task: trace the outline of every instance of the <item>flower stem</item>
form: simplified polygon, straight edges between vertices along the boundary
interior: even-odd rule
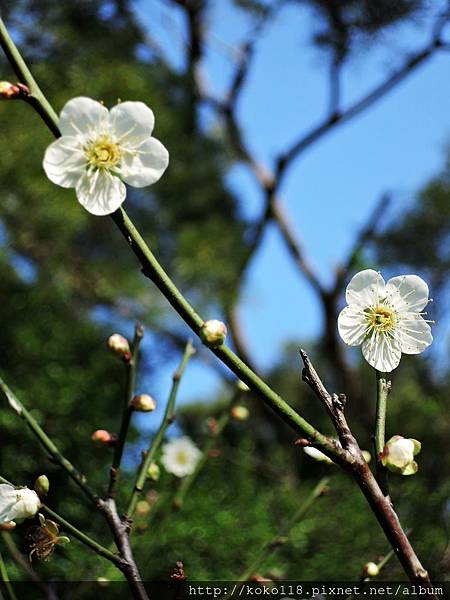
[[[10,600],[17,600],[17,598],[12,587],[6,567],[1,552],[0,553],[0,576]]]
[[[86,477],[78,471],[68,459],[62,454],[54,443],[43,430],[34,418],[13,393],[3,380],[0,377],[0,393],[8,402],[11,408],[23,419],[44,448],[48,451],[55,463],[65,470],[68,474],[94,504],[97,504],[99,497],[97,493],[88,486]]]
[[[161,424],[153,439],[151,444],[143,459],[140,467],[138,471],[136,479],[126,512],[127,517],[132,518],[138,499],[144,488],[148,470],[150,465],[154,459],[164,437],[166,430],[173,421],[174,415],[174,408],[178,390],[182,376],[191,357],[196,352],[190,339],[186,345],[182,359],[177,369],[173,375],[173,380],[171,389],[166,407]]]
[[[255,559],[252,563],[239,578],[238,581],[243,582],[248,581],[251,576],[255,574],[262,563],[280,544],[276,543],[283,538],[286,538],[291,530],[297,522],[299,522],[313,505],[316,499],[321,495],[328,484],[329,478],[322,478],[319,482],[313,489],[305,500],[294,513],[287,523],[285,523],[278,533],[275,538],[264,544]]]
[[[108,497],[114,497],[115,495],[122,457],[128,431],[133,412],[133,408],[131,402],[135,391],[136,377],[139,355],[139,347],[145,331],[141,325],[136,325],[134,337],[131,349],[131,358],[126,364],[126,390],[123,409],[121,425],[118,439],[115,448],[110,474],[110,480],[108,492]]]
[[[387,380],[385,374],[376,370],[377,392],[376,419],[374,440],[376,453],[376,468],[377,480],[384,495],[389,497],[389,491],[388,472],[381,462],[380,456],[383,451],[385,444],[385,432],[387,409],[387,398],[389,394],[391,385]]]

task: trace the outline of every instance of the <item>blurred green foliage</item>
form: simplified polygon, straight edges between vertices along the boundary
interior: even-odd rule
[[[0,106],[1,149],[0,184],[2,188],[0,274],[3,309],[0,313],[1,374],[73,463],[81,467],[95,488],[104,490],[112,452],[91,445],[89,435],[97,428],[116,429],[123,396],[123,370],[119,360],[108,354],[103,343],[114,324],[128,324],[138,317],[161,336],[161,353],[167,306],[140,273],[135,261],[108,219],[94,219],[79,207],[72,194],[47,182],[40,164],[51,135],[27,105],[3,102]],[[247,224],[241,220],[235,200],[223,181],[230,157],[220,140],[191,129],[189,84],[152,53],[127,1],[14,0],[0,3],[1,10],[32,64],[35,75],[58,111],[71,96],[88,95],[114,105],[118,98],[144,100],[156,111],[156,134],[171,151],[171,168],[155,187],[128,193],[127,208],[168,270],[197,305],[225,307],[233,302],[245,251]],[[190,579],[235,579],[253,560],[262,545],[274,537],[323,475],[331,475],[330,489],[292,530],[287,542],[260,564],[260,574],[293,579],[357,579],[364,563],[389,550],[383,535],[354,484],[334,467],[316,463],[295,446],[293,433],[250,396],[251,419],[243,423],[231,423],[218,443],[219,455],[208,461],[179,512],[170,503],[178,483],[167,474],[149,487],[148,504],[159,498],[152,512],[139,514],[132,540],[145,578],[167,579],[177,560],[183,560]],[[408,479],[392,478],[392,494],[406,527],[413,527],[412,539],[434,575],[445,573],[450,567],[441,561],[448,541],[449,462],[448,372],[437,377],[424,359],[408,357],[396,372],[389,410],[388,436],[397,433],[423,441],[419,476]],[[410,210],[389,226],[371,248],[384,264],[407,266],[424,272],[443,301],[449,266],[448,247],[450,186],[447,171],[425,187]],[[0,474],[18,483],[31,485],[38,474],[47,473],[52,484],[47,503],[108,546],[111,540],[101,517],[90,508],[78,489],[49,461],[23,423],[5,406],[0,406]],[[115,569],[73,540],[69,546],[57,550],[51,562],[34,564],[43,579],[121,578]],[[269,375],[270,383],[294,406],[330,434],[326,417],[300,378],[296,340]],[[374,2],[338,2],[348,28],[374,32],[416,11],[418,2],[396,3],[390,16],[373,12]],[[373,372],[353,354],[354,376],[363,384],[365,403],[349,407],[349,418],[364,447],[371,449],[369,424],[373,422],[374,398]],[[191,406],[180,415],[178,424],[202,446],[207,435],[206,419],[222,412],[227,392],[213,404]],[[309,2],[317,7],[319,29],[334,27],[334,35],[318,42],[334,44],[341,28],[327,16],[337,3]],[[398,563],[392,559],[385,572],[386,579],[404,579]],[[238,2],[246,11],[264,11],[265,2]],[[25,524],[13,535],[26,554]],[[132,476],[125,474],[119,501],[122,506]],[[99,308],[108,310],[108,326],[94,318]],[[7,565],[13,579],[24,575],[10,560]],[[15,79],[3,61],[1,77]],[[316,351],[319,366],[327,366],[327,358]],[[139,437],[134,429],[130,442]],[[332,377],[325,382],[333,389]]]

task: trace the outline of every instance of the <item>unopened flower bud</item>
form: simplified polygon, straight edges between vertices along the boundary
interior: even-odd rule
[[[160,468],[157,463],[153,462],[152,462],[149,467],[147,473],[147,477],[152,480],[157,482],[160,476]]]
[[[414,439],[408,439],[396,434],[386,444],[380,456],[381,461],[384,466],[392,472],[404,475],[411,475],[417,473],[418,466],[413,457],[421,451],[421,443]]]
[[[49,491],[50,483],[48,477],[45,475],[40,475],[36,480],[34,484],[34,489],[40,497],[46,496],[47,495]]]
[[[149,503],[145,500],[140,500],[136,505],[136,512],[137,514],[142,516],[149,513],[151,509],[151,507]]]
[[[156,410],[156,401],[149,395],[145,394],[141,394],[133,397],[131,404],[135,411],[144,412],[150,412]]]
[[[224,343],[227,333],[227,329],[225,324],[218,320],[210,320],[203,323],[203,324],[200,330],[200,337],[203,343],[213,348],[216,348],[220,346]]]
[[[8,531],[6,532],[13,531],[16,527],[16,523],[13,521],[9,521],[0,524],[0,531]]]
[[[0,97],[7,99],[14,99],[23,97],[29,95],[29,88],[25,85],[20,83],[14,84],[8,81],[0,81]]]
[[[242,381],[240,380],[238,380],[237,384],[236,384],[239,391],[245,393],[250,391],[250,389],[248,385]]]
[[[250,413],[247,407],[240,405],[235,405],[237,406],[233,406],[230,410],[230,417],[237,421],[244,421],[248,418]]]
[[[373,562],[369,562],[364,565],[363,570],[364,575],[368,577],[375,577],[379,575],[380,571],[380,570],[377,564]]]
[[[108,348],[115,354],[121,357],[127,361],[131,359],[131,352],[128,340],[119,334],[113,334],[108,338],[107,343]]]
[[[93,432],[91,436],[92,441],[100,445],[106,445],[110,446],[114,445],[117,441],[117,435],[109,432],[105,430],[100,429]]]

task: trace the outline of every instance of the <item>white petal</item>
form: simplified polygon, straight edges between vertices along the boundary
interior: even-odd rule
[[[429,289],[425,281],[417,275],[406,275],[390,278],[386,285],[386,293],[395,303],[397,310],[409,310],[415,312],[420,312],[428,303]]]
[[[60,114],[59,125],[62,135],[72,136],[81,134],[85,135],[97,131],[108,123],[109,112],[107,108],[95,100],[85,97],[77,97],[68,101],[63,108]]]
[[[116,211],[124,201],[126,196],[126,188],[122,181],[106,171],[98,170],[91,174],[86,173],[80,180],[76,188],[77,198],[81,205],[92,214],[100,216],[108,215]]]
[[[65,188],[77,187],[76,186],[85,169],[86,161],[82,147],[78,139],[71,136],[63,136],[52,143],[47,149],[44,156],[43,165],[44,170],[48,178],[54,183]]]
[[[135,187],[144,187],[152,184],[159,180],[167,167],[169,162],[169,155],[167,149],[156,139],[152,137],[141,144],[137,150],[126,152],[121,160],[120,168],[118,172],[123,180],[128,184]]]
[[[381,333],[374,333],[371,337],[366,339],[362,345],[362,353],[367,362],[377,370],[385,373],[390,372],[398,366],[401,358],[401,352],[400,345],[394,340]]]
[[[8,484],[0,484],[0,524],[3,523],[8,522],[14,519],[14,516],[12,510],[16,502],[16,492],[14,487]]]
[[[152,111],[148,106],[141,102],[126,101],[113,107],[110,112],[110,119],[111,129],[120,143],[134,147],[139,145],[151,136],[154,126],[154,115]]]
[[[379,301],[379,299],[384,297],[385,287],[385,282],[381,275],[377,272],[371,269],[367,269],[356,274],[349,283],[346,290],[346,300],[348,304],[358,304],[365,307],[375,306]]]
[[[322,452],[316,448],[311,446],[307,446],[303,448],[303,449],[305,453],[316,460],[321,461],[323,461],[329,464],[333,464],[333,461],[326,455]]]
[[[414,315],[411,313],[406,313],[401,319],[398,324],[396,333],[399,341],[402,352],[406,354],[418,354],[424,351],[432,342],[433,338],[429,324],[419,315]]]
[[[345,343],[351,346],[356,346],[361,345],[365,338],[367,327],[367,321],[364,315],[363,310],[359,305],[353,304],[344,308],[339,315],[338,320],[338,329],[341,337]]]

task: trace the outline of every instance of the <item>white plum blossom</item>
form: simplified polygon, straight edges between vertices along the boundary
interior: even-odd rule
[[[425,350],[433,341],[429,321],[423,318],[426,313],[422,312],[429,302],[427,285],[418,275],[406,275],[394,277],[385,282],[381,274],[369,268],[356,274],[351,280],[346,291],[346,300],[348,304],[341,312],[338,319],[338,327],[340,335],[346,344],[353,346],[362,346],[362,353],[367,362],[380,372],[390,372],[398,366],[402,354],[418,354]]]
[[[26,518],[33,518],[41,506],[41,502],[38,495],[35,491],[28,488],[16,488],[9,484],[0,484],[0,524],[7,523],[13,521],[20,521]]]
[[[168,152],[161,142],[153,137],[154,117],[152,110],[142,102],[129,101],[120,103],[109,110],[99,102],[86,97],[77,97],[67,102],[60,113],[59,126],[62,136],[51,144],[45,152],[43,166],[47,176],[53,183],[65,188],[75,188],[77,198],[81,205],[92,214],[100,216],[112,213],[118,209],[126,198],[126,184],[139,188],[148,186],[158,181],[168,166],[169,158]]]
[[[195,470],[196,466],[202,455],[202,453],[188,436],[184,436],[179,438],[171,440],[163,446],[162,453],[161,462],[166,470],[178,477],[183,477],[190,474]]]
[[[399,435],[395,435],[387,442],[380,457],[383,465],[391,471],[395,473],[399,473],[403,475],[411,475],[416,473],[418,469],[417,463],[413,458],[421,451],[421,443],[414,439],[409,439]]]

